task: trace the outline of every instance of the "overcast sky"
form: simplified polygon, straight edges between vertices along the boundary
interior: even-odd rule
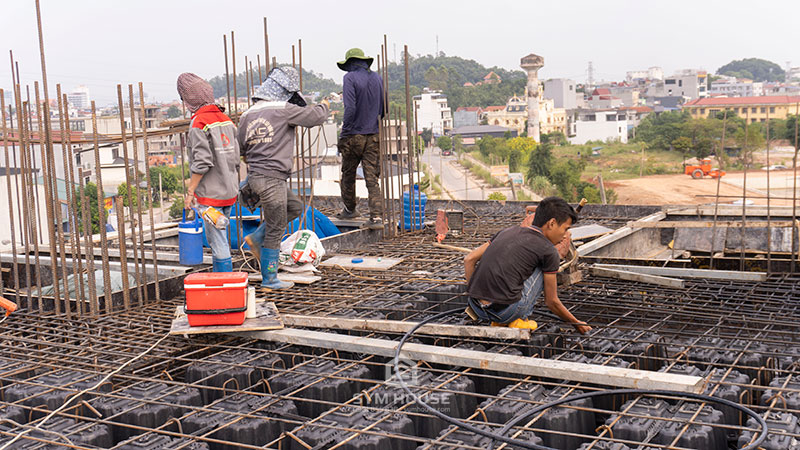
[[[291,45],[303,40],[303,66],[341,82],[342,74],[335,65],[349,47],[361,47],[371,56],[378,54],[384,33],[388,35],[390,59],[407,43],[411,54],[434,54],[437,36],[440,51],[475,60],[485,65],[517,70],[520,58],[533,51],[546,59],[539,78],[568,77],[580,82],[586,79],[588,61],[593,61],[596,80],[619,80],[630,70],[661,66],[667,74],[686,67],[713,71],[730,60],[751,57],[765,58],[785,67],[787,61],[800,66],[800,32],[796,26],[800,11],[800,0],[732,1],[674,0],[669,2],[641,0],[540,1],[536,0],[384,1],[279,1],[141,0],[41,0],[48,74],[52,90],[58,81],[66,91],[85,83],[100,106],[116,100],[116,84],[143,82],[150,99],[168,101],[176,98],[175,79],[181,72],[190,71],[207,78],[224,73],[222,35],[235,30],[237,69],[242,70],[245,56],[263,55],[263,16],[268,18],[270,53],[283,62],[291,61]],[[14,50],[24,84],[41,78],[34,0],[4,0],[0,17],[0,39],[5,56],[0,59],[0,88],[11,88],[8,50]]]

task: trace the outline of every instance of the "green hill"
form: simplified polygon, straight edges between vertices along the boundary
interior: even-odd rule
[[[328,78],[323,78],[323,76],[305,68],[303,70],[303,90],[305,93],[318,92],[322,95],[326,95],[332,92],[341,92],[342,88],[341,85]],[[227,88],[224,74],[212,78],[208,80],[214,91],[214,97],[222,97],[227,95]],[[237,94],[242,97],[246,91],[246,84],[245,71],[237,74],[236,84]],[[233,75],[230,76],[231,90],[231,95],[233,95]],[[262,66],[262,77],[266,77],[266,68]],[[254,69],[254,78],[258,79],[258,71]],[[259,84],[257,80],[255,84]]]
[[[750,79],[757,82],[772,81],[783,81],[785,76],[785,72],[778,64],[765,60],[757,58],[747,58],[740,60],[735,60],[721,67],[717,71],[717,75],[724,75]]]

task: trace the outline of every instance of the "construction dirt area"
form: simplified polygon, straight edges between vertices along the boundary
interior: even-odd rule
[[[717,192],[717,180],[707,177],[695,179],[683,174],[656,175],[624,180],[605,182],[606,188],[612,188],[618,195],[617,203],[626,205],[645,204],[678,205],[690,205],[714,203]],[[720,203],[730,203],[743,198],[742,186],[743,172],[729,172],[724,176],[719,184]],[[747,172],[747,199],[755,204],[766,205],[767,202],[765,198],[767,171],[756,170]],[[792,195],[791,187],[792,170],[770,171],[771,184],[770,190],[774,196]],[[791,205],[791,200],[771,198],[771,203],[776,206]]]

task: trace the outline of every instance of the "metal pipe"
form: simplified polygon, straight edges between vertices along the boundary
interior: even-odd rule
[[[106,222],[104,193],[98,139],[96,109],[94,100],[91,101],[92,133],[94,144],[95,173],[99,223],[99,228],[101,240],[102,262],[102,267],[104,287],[105,310],[110,313],[113,309],[111,291],[110,272],[108,250],[108,242],[106,228]]]
[[[154,214],[152,202],[150,200],[149,205],[150,238],[152,247],[152,252],[151,256],[153,265],[153,275],[155,283],[155,301],[157,302],[161,300],[160,292],[158,266],[156,251],[156,244],[154,220]],[[146,122],[142,126],[142,133],[144,145],[144,157],[145,161],[149,161],[149,145]],[[153,199],[153,193],[149,168],[148,163],[148,170],[145,171],[146,177],[147,191],[148,199]],[[145,113],[143,90],[143,84],[139,81],[138,87],[141,113],[143,118]],[[159,205],[163,211],[163,200],[159,197]],[[181,185],[185,184],[182,179]],[[183,146],[181,152],[183,155]]]
[[[149,295],[147,287],[146,257],[144,243],[142,203],[146,197],[141,195],[141,181],[139,173],[139,169],[138,146],[136,132],[134,93],[132,84],[128,84],[129,104],[132,125],[131,130],[132,144],[133,142],[134,175],[136,199],[138,232],[138,248],[139,254],[138,259],[141,264],[141,278],[137,279],[137,286],[140,290],[136,292],[139,294],[138,303],[143,304],[149,302]],[[140,115],[142,128],[146,127],[147,116]],[[144,161],[145,171],[149,171],[149,162],[145,156]],[[134,254],[137,250],[136,241],[134,241]],[[152,203],[152,198],[147,198],[148,203]]]
[[[130,210],[133,211],[134,201],[129,159],[126,132],[126,126],[124,114],[124,104],[122,94],[122,86],[117,83],[117,89],[121,142],[123,154],[127,195]],[[137,297],[140,302],[143,297],[142,288],[142,279],[140,263],[136,250],[137,246],[136,233],[136,228],[131,220],[131,239],[134,250],[133,257],[134,255],[135,278],[137,293]],[[124,241],[126,234],[124,229],[118,229],[119,243],[120,247],[127,246]],[[125,207],[123,201],[122,208],[117,210],[118,222],[118,226],[124,227],[125,223],[119,221],[120,216],[124,217],[124,213],[121,209]],[[124,283],[128,284],[127,275],[127,265],[123,263],[123,273]],[[124,306],[126,310],[130,307],[130,298],[126,288],[126,294],[129,298]],[[131,115],[131,128],[135,128],[135,115]],[[138,167],[134,167],[134,171],[138,171]],[[126,254],[123,258],[127,258]]]

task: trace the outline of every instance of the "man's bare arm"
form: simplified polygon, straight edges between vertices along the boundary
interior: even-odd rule
[[[465,256],[464,260],[465,272],[465,277],[468,284],[474,272],[477,264],[488,247],[491,242],[487,242],[474,250]]]
[[[557,290],[557,278],[555,273],[546,273],[543,278],[544,284],[544,288],[545,304],[549,310],[565,321],[573,325],[580,333],[584,334],[592,328],[580,321],[565,307],[558,297]]]

